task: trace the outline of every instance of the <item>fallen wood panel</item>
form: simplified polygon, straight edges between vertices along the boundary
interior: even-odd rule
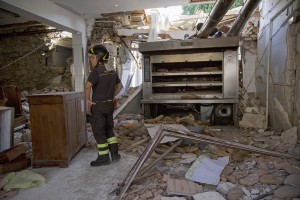
[[[26,153],[26,149],[24,145],[22,144],[16,146],[6,150],[0,153],[0,164],[3,163],[9,162],[12,161],[22,154]]]
[[[151,138],[149,136],[145,138],[138,141],[131,145],[126,148],[126,150],[130,150],[133,149],[133,148],[138,146],[145,142],[146,142]]]
[[[1,175],[4,174],[11,172],[17,171],[25,168],[29,167],[31,163],[31,159],[30,158],[26,158],[22,160],[19,160],[3,164],[0,165],[0,173]]]

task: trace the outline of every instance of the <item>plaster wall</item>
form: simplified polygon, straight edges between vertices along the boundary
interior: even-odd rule
[[[296,72],[297,66],[295,62],[295,56],[291,56],[298,53],[295,51],[290,51],[295,49],[297,42],[295,42],[296,35],[291,37],[289,33],[292,26],[296,26],[291,21],[292,14],[299,8],[300,2],[296,0],[287,0],[283,1],[279,0],[263,0],[260,7],[261,18],[260,19],[260,29],[258,39],[258,65],[256,69],[256,89],[258,95],[264,104],[269,103],[269,125],[276,130],[281,131],[283,130],[282,125],[279,121],[279,117],[280,113],[275,112],[275,108],[274,99],[277,98],[287,113],[289,118],[293,125],[298,122],[294,120],[295,104],[296,100],[294,96],[298,96],[298,92],[296,92],[296,81],[297,83]],[[269,86],[267,86],[267,78],[269,79]],[[268,68],[269,66],[269,74],[267,76]],[[269,96],[266,95],[268,91]]]

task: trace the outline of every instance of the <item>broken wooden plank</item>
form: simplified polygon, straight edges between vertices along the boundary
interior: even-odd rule
[[[11,197],[17,195],[18,194],[18,190],[13,190],[9,191],[1,190],[0,193],[0,199],[3,199],[7,197]]]
[[[17,171],[23,169],[24,169],[30,166],[31,162],[31,159],[30,158],[26,158],[24,159],[15,161],[3,164],[0,164],[0,173],[1,175],[4,174],[11,172]]]
[[[149,136],[145,138],[138,141],[131,145],[126,148],[126,150],[130,150],[133,149],[133,148],[138,146],[145,142],[146,142],[151,138]]]
[[[16,146],[6,150],[0,153],[0,164],[3,163],[10,162],[12,161],[22,154],[26,153],[26,149],[24,145],[22,144]]]

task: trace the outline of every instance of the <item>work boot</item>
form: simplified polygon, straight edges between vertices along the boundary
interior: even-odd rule
[[[99,166],[108,165],[110,164],[110,160],[108,156],[108,155],[106,156],[98,156],[98,158],[94,161],[90,162],[90,166],[94,167]]]
[[[113,162],[117,161],[121,159],[121,155],[117,153],[112,153],[111,156],[112,162]]]

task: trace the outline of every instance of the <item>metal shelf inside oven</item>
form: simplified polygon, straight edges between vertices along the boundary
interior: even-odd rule
[[[203,72],[189,72],[191,71],[185,72],[154,72],[153,71],[152,76],[178,76],[195,75],[220,75],[224,73],[220,70],[221,71],[217,71]]]
[[[168,87],[185,86],[223,86],[223,82],[209,81],[205,81],[195,82],[197,81],[184,82],[180,81],[182,82],[162,82],[152,83],[152,87]]]

